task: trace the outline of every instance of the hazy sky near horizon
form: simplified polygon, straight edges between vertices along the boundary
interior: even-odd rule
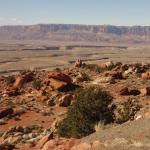
[[[150,25],[150,0],[0,0],[0,25],[5,25],[28,24],[52,23],[77,24],[95,24],[99,25],[103,24],[120,25]]]

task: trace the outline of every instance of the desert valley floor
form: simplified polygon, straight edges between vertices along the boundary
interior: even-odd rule
[[[141,45],[119,44],[115,44],[109,45],[111,44],[89,43],[84,43],[78,42],[74,43],[58,42],[53,42],[29,41],[23,42],[17,41],[13,42],[7,41],[1,41],[0,44],[0,73],[17,72],[15,71],[25,70],[48,69],[59,67],[68,67],[78,59],[82,59],[85,62],[91,63],[106,62],[111,60],[117,62],[115,61],[120,61],[124,63],[143,62],[149,62],[150,54],[150,50],[149,52],[150,46],[148,45]]]

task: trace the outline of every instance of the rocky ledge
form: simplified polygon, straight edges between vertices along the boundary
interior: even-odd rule
[[[21,72],[16,75],[0,76],[0,150],[10,150],[14,149],[25,150],[83,150],[118,150],[133,150],[137,149],[150,150],[150,71],[150,64],[137,63],[135,64],[123,64],[120,62],[112,63],[114,62],[109,62],[93,65],[95,64],[85,64],[80,60],[78,60],[73,67],[64,69],[62,70],[58,68],[52,71],[27,71]],[[76,137],[61,137],[57,131],[57,125],[66,117],[68,110],[76,101],[75,90],[93,85],[91,86],[97,86],[110,93],[113,99],[112,103],[114,119],[115,121],[110,124],[105,125],[100,122],[95,127],[93,134],[78,140]]]

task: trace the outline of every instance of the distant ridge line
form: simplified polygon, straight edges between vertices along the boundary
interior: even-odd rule
[[[36,25],[10,25],[0,26],[0,40],[40,40],[61,41],[94,41],[115,42],[124,42],[141,43],[145,43],[150,42],[150,26],[124,26],[104,25],[90,25],[70,24],[38,24]]]

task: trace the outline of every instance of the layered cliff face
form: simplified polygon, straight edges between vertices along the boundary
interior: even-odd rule
[[[133,27],[124,26],[98,25],[77,25],[57,24],[42,24],[40,25],[19,26],[1,26],[0,29],[0,39],[3,40],[32,40],[36,40],[36,39],[41,40],[45,40],[66,41],[96,41],[115,42],[127,42],[142,43],[149,42],[150,40],[150,26],[131,26]]]

